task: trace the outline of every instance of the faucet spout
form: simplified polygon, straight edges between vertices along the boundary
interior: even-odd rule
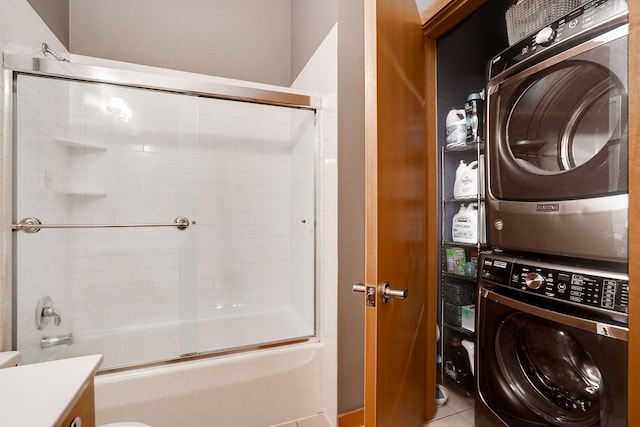
[[[69,333],[68,335],[63,335],[45,336],[40,340],[40,345],[42,349],[63,345],[68,345],[73,344],[73,333]]]

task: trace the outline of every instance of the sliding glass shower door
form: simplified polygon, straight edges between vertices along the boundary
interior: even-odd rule
[[[315,113],[311,111],[106,84],[16,74],[14,101],[13,253],[14,263],[14,346],[23,353],[24,363],[95,353],[105,354],[103,369],[157,362],[190,355],[224,351],[314,336],[315,330]]]

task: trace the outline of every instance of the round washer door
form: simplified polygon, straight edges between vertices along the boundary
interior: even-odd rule
[[[604,391],[604,383],[602,375],[593,358],[569,332],[556,323],[523,313],[517,312],[507,317],[498,329],[495,344],[497,363],[503,376],[510,382],[513,391],[517,397],[526,407],[552,425],[579,427],[599,425]]]

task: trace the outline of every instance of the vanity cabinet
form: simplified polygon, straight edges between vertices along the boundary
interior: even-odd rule
[[[102,355],[86,356],[0,369],[0,399],[2,406],[0,413],[0,426],[41,427],[95,427],[94,376],[102,362]],[[78,417],[80,422],[73,422]]]
[[[62,422],[57,425],[57,427],[95,427],[95,397],[93,377],[91,377],[83,384],[75,402],[71,402],[66,411],[67,413]],[[76,421],[80,419],[80,423]]]

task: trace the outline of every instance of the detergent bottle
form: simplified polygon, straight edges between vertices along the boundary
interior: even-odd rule
[[[479,176],[478,161],[474,161],[466,165],[462,160],[456,171],[456,179],[454,183],[454,199],[465,199],[478,197],[478,184]]]
[[[471,203],[467,206],[462,204],[458,212],[454,216],[452,222],[452,240],[456,242],[474,244],[478,242],[478,216],[477,203]]]
[[[475,373],[474,365],[475,346],[473,342],[463,339],[461,342],[461,344],[465,349],[467,351],[471,373],[473,376]]]
[[[467,127],[466,114],[464,109],[451,109],[447,115],[446,120],[446,145],[451,146],[466,145],[467,133]]]
[[[455,178],[457,181],[467,168],[467,164],[464,159],[461,159],[458,167],[456,170],[455,177]]]

